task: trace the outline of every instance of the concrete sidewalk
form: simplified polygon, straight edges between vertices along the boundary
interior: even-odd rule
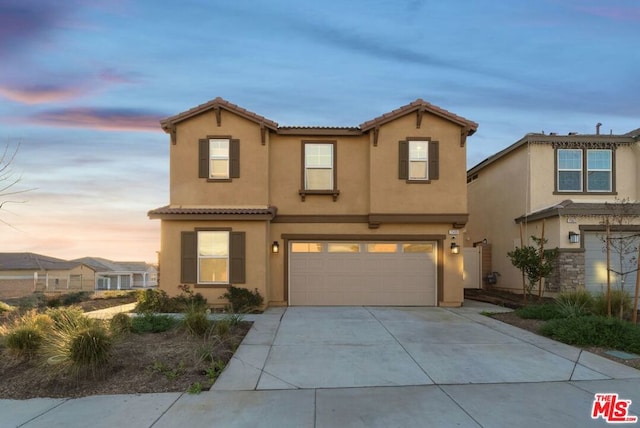
[[[254,325],[212,390],[196,395],[177,393],[88,397],[68,400],[62,399],[0,400],[0,426],[49,427],[177,427],[325,427],[452,426],[473,427],[608,426],[604,420],[590,418],[594,393],[615,392],[623,399],[632,400],[630,410],[633,415],[640,413],[640,371],[527,332],[481,315],[482,310],[498,311],[503,308],[466,301],[465,307],[457,309],[436,308],[322,307],[271,308],[261,315],[253,316]]]

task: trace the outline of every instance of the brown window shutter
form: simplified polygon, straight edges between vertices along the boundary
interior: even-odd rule
[[[429,180],[435,180],[439,179],[439,141],[430,141],[429,144]]]
[[[197,236],[196,232],[181,232],[181,283],[186,284],[193,284],[197,283]]]
[[[209,178],[209,139],[199,139],[199,178]]]
[[[229,169],[230,173],[230,178],[240,178],[240,145],[238,139],[230,139],[230,151],[229,155],[230,163]]]
[[[399,141],[399,174],[397,178],[407,180],[409,176],[409,146],[408,141]]]
[[[230,283],[234,284],[239,283],[246,283],[245,240],[245,232],[230,232]]]

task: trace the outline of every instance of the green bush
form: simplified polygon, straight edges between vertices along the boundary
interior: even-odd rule
[[[612,316],[620,316],[621,312],[623,317],[628,317],[632,311],[632,300],[629,294],[625,291],[614,289],[610,290],[611,306]],[[594,300],[593,311],[595,315],[608,316],[606,291],[597,295]]]
[[[581,346],[597,346],[616,349],[634,353],[640,353],[640,327],[619,319],[596,316],[586,316],[588,317],[557,319],[548,322],[541,328],[540,332],[544,335],[567,344]]]
[[[4,302],[0,301],[0,314],[6,312],[13,312],[16,308]]]
[[[556,303],[558,306],[559,312],[562,318],[579,317],[588,315],[592,313],[594,300],[591,294],[585,290],[578,290],[578,291],[562,293],[556,298]]]
[[[49,318],[53,320],[54,328],[69,328],[70,326],[78,328],[88,326],[94,322],[94,320],[87,317],[81,308],[76,306],[68,306],[70,307],[52,308],[47,309],[45,313]]]
[[[174,304],[169,296],[164,290],[152,289],[147,289],[145,290],[139,290],[136,295],[137,299],[137,303],[135,309],[136,313],[169,313],[174,312]]]
[[[214,324],[214,331],[216,335],[222,338],[226,337],[229,333],[231,329],[231,323],[229,320],[225,319],[219,319],[221,320],[217,320]]]
[[[117,336],[131,332],[132,328],[132,320],[130,316],[125,313],[118,313],[113,316],[109,322],[109,327],[112,334]]]
[[[207,317],[207,314],[203,310],[199,310],[194,308],[186,312],[183,320],[183,324],[189,333],[196,336],[204,336],[210,329],[212,324]]]
[[[251,291],[245,288],[229,286],[226,293],[221,296],[221,298],[228,299],[232,312],[237,313],[247,313],[260,308],[263,303],[263,298],[256,288],[255,291]]]
[[[532,305],[526,306],[522,308],[516,309],[515,312],[520,318],[529,319],[549,320],[563,317],[557,304],[553,303],[547,303],[549,304]]]
[[[95,326],[82,330],[73,335],[69,344],[69,357],[73,364],[81,366],[86,366],[96,368],[108,360],[111,352],[112,343],[111,338],[105,328],[96,324]]]
[[[154,333],[162,332],[172,329],[176,324],[176,320],[172,317],[168,315],[164,315],[148,313],[143,314],[132,318],[131,331],[138,334],[151,332]]]
[[[62,305],[67,306],[89,300],[91,296],[92,292],[84,291],[77,291],[79,292],[74,292],[62,295],[61,297]]]
[[[21,356],[33,356],[39,349],[43,339],[42,332],[37,328],[33,326],[22,325],[11,329],[4,337],[4,343],[7,348],[15,354]]]

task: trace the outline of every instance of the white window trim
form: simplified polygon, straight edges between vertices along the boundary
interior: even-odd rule
[[[304,143],[304,155],[305,173],[304,177],[305,181],[304,185],[306,190],[325,190],[329,191],[334,190],[335,185],[334,180],[334,158],[335,154],[334,152],[335,148],[333,143],[314,143],[308,142],[310,143]],[[330,166],[323,166],[307,165],[307,147],[312,145],[317,146],[329,146],[331,149]],[[308,180],[307,171],[311,169],[326,170],[330,171],[330,183],[328,188],[324,189],[310,189],[308,185]]]
[[[557,191],[567,193],[582,193],[583,191],[584,172],[583,157],[583,149],[557,149],[557,172],[556,170],[557,177]],[[566,151],[575,151],[580,152],[580,168],[576,169],[566,168],[560,168],[560,153]],[[568,190],[560,188],[560,172],[574,172],[576,171],[580,172],[580,177],[579,181],[580,187],[579,189],[568,189]]]
[[[230,250],[229,246],[230,240],[230,232],[222,230],[204,230],[202,231],[198,231],[196,235],[197,239],[196,247],[197,251],[197,276],[198,284],[229,284],[230,266]],[[200,247],[200,233],[210,233],[212,232],[226,233],[227,237],[227,256],[213,255],[201,256],[199,251]],[[200,261],[204,259],[223,259],[227,260],[226,267],[226,273],[227,281],[205,281],[201,279],[200,265]]]
[[[230,155],[230,147],[231,143],[229,139],[214,138],[216,139],[209,139],[209,179],[226,179],[230,178],[230,162],[231,164]],[[225,176],[213,176],[211,168],[211,160],[226,160],[226,172]],[[226,155],[215,155],[213,150],[211,148],[211,144],[214,142],[227,142],[227,151]]]
[[[408,168],[407,175],[409,181],[429,181],[429,141],[419,140],[408,140]],[[411,177],[411,162],[425,162],[425,177]],[[412,158],[411,144],[417,144],[419,143],[426,144],[426,153],[424,158],[420,157]]]

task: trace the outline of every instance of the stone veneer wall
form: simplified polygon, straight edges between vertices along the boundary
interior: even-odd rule
[[[553,292],[566,292],[575,291],[584,287],[585,281],[585,259],[584,250],[576,250],[560,249],[555,268],[550,277],[545,282],[545,290]]]

